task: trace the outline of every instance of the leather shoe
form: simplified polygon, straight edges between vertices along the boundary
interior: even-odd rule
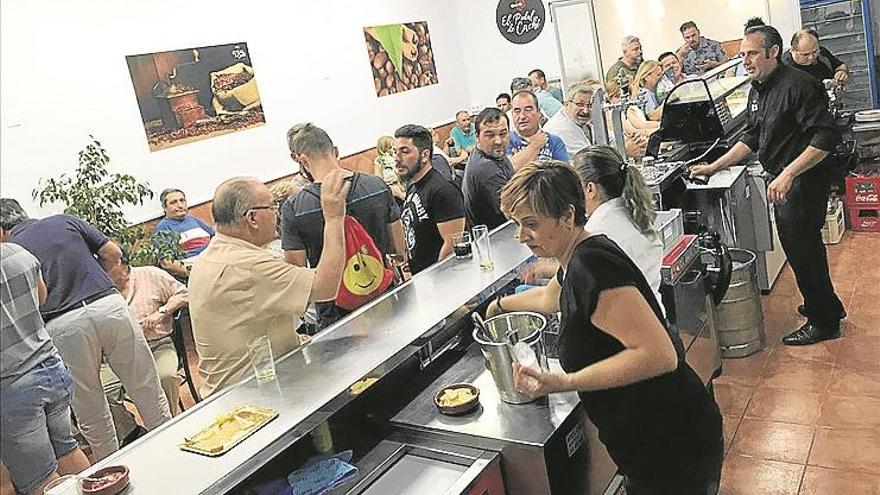
[[[802,326],[782,339],[782,343],[786,345],[796,346],[803,345],[811,345],[825,340],[829,340],[839,338],[841,334],[839,329],[839,325],[834,329],[827,329],[819,327],[811,323],[807,322]]]
[[[797,307],[797,311],[801,316],[805,317],[809,317],[806,313],[806,309],[804,305],[800,305]],[[846,318],[847,314],[846,310],[842,310],[840,314],[840,318],[841,320]]]

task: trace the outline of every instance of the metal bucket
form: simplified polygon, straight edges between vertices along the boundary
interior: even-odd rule
[[[715,320],[719,344],[722,356],[728,358],[745,357],[761,350],[765,344],[765,331],[760,293],[757,279],[756,258],[755,254],[748,250],[732,248],[729,251],[733,264],[730,285],[723,299],[715,309]]]
[[[529,345],[534,351],[539,363],[543,369],[549,369],[544,348],[543,333],[547,325],[546,318],[540,314],[528,312],[511,312],[488,319],[485,323],[489,336],[480,329],[476,327],[473,332],[473,338],[479,344],[487,366],[492,375],[502,401],[513,404],[521,404],[530,402],[534,399],[525,394],[518,391],[514,386],[512,374],[512,365],[514,361],[510,355],[508,343],[508,335],[515,332],[519,340]]]

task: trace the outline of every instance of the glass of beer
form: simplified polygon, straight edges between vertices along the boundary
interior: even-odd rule
[[[466,231],[462,231],[453,234],[452,238],[454,254],[457,259],[471,259],[473,255],[471,237],[470,233]]]
[[[487,271],[494,269],[494,262],[492,257],[490,240],[488,227],[485,225],[478,225],[473,227],[472,231],[473,245],[478,257],[481,270]]]
[[[247,346],[248,350],[248,354],[258,382],[263,383],[269,382],[275,380],[276,376],[274,357],[269,339],[267,335],[261,335],[248,342]]]

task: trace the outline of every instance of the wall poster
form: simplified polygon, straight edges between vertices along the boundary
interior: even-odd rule
[[[246,42],[201,47],[129,56],[126,57],[150,150],[155,151],[261,125],[265,122],[254,71]]]
[[[376,94],[380,97],[438,83],[430,35],[426,21],[368,27],[364,28],[365,41],[373,75]]]

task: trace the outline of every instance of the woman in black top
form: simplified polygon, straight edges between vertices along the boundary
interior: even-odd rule
[[[507,311],[536,311],[546,313],[562,312],[559,346],[560,361],[565,374],[514,366],[514,377],[517,388],[533,396],[571,390],[578,392],[589,416],[599,430],[599,436],[626,479],[628,494],[708,495],[718,492],[723,448],[721,416],[716,403],[693,370],[684,362],[684,353],[679,337],[669,331],[655,297],[641,272],[613,241],[602,235],[594,236],[584,230],[585,218],[583,190],[575,172],[565,162],[527,164],[514,175],[501,192],[501,210],[519,226],[518,237],[539,257],[556,257],[562,268],[549,285],[497,300],[488,309],[490,316]]]

